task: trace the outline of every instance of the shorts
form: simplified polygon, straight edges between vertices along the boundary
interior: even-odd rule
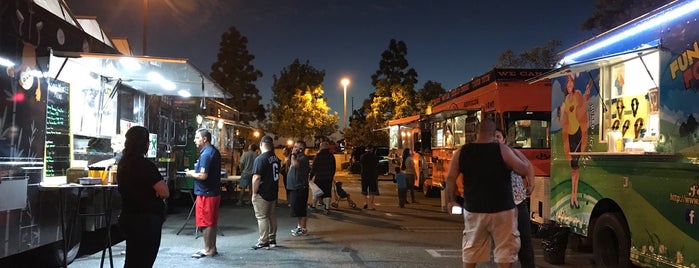
[[[307,204],[309,193],[309,188],[303,188],[305,189],[291,190],[289,192],[289,198],[288,198],[291,207],[290,212],[290,217],[307,217]]]
[[[489,261],[490,257],[491,241],[495,243],[493,255],[496,263],[512,263],[517,261],[517,256],[520,246],[519,233],[517,223],[517,210],[514,208],[509,210],[493,213],[473,213],[464,210],[464,228],[462,240],[462,261],[465,263],[477,263]]]
[[[195,203],[195,223],[197,227],[206,227],[217,226],[219,215],[219,207],[221,199],[221,196],[197,196]]]
[[[362,195],[379,195],[378,184],[378,179],[366,179],[362,178],[361,183],[361,191]]]
[[[245,190],[246,188],[251,187],[252,179],[253,175],[251,174],[244,174],[243,176],[242,174],[239,183],[239,187],[241,190]]]

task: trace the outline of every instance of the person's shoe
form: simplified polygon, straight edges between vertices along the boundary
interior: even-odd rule
[[[264,249],[270,249],[270,243],[259,243],[253,246],[252,247],[253,250]]]
[[[299,228],[294,232],[292,232],[292,236],[303,236],[307,235],[307,229],[303,228]]]
[[[270,240],[269,243],[269,247],[271,248],[275,248],[277,245],[276,240],[274,239],[272,240]]]
[[[368,207],[368,205],[366,204],[362,207],[365,209],[369,208]]]

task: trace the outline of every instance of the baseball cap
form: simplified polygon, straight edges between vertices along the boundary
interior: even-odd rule
[[[261,140],[262,143],[267,143],[271,144],[273,143],[273,139],[269,136],[263,136]]]

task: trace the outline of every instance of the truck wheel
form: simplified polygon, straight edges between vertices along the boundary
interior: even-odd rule
[[[598,218],[594,227],[593,236],[593,251],[596,264],[600,267],[631,267],[630,256],[630,233],[627,225],[622,213],[616,212],[604,213]]]

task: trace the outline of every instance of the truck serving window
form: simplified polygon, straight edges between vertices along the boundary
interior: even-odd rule
[[[506,127],[508,143],[517,148],[532,149],[539,149],[550,148],[550,138],[549,134],[550,128],[550,112],[505,112],[504,117],[507,128]]]

